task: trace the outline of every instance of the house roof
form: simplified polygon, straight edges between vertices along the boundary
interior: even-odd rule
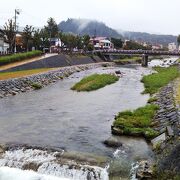
[[[108,38],[106,37],[97,37],[89,39],[92,40],[99,41],[104,40],[108,40]]]

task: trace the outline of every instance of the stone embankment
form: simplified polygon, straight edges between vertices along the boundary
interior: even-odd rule
[[[155,145],[154,147],[156,158],[156,169],[158,176],[162,176],[162,178],[179,177],[180,177],[180,152],[179,154],[180,148],[180,124],[179,109],[176,104],[175,101],[175,97],[174,99],[176,89],[175,88],[175,82],[172,82],[166,86],[160,91],[156,97],[157,97],[157,101],[154,103],[158,104],[160,108],[157,113],[155,117],[155,123],[157,123],[157,128],[155,129],[159,131],[161,135],[154,140],[152,140],[153,144]]]
[[[111,66],[115,64],[111,62],[104,62],[102,63],[98,63],[82,65],[65,67],[60,68],[56,70],[51,71],[44,73],[33,75],[26,77],[18,78],[14,79],[4,80],[0,81],[0,98],[6,97],[8,96],[15,95],[19,93],[26,92],[31,90],[40,88],[46,86],[59,80],[61,80],[65,77],[67,77],[72,74],[76,72],[84,71],[84,70],[96,68],[103,66]]]
[[[140,179],[166,179],[176,177],[180,171],[180,152],[179,154],[180,148],[180,141],[179,137],[180,129],[180,120],[179,116],[180,114],[176,105],[174,97],[175,93],[175,89],[174,82],[172,82],[168,84],[168,85],[161,89],[159,93],[155,95],[155,97],[156,101],[154,103],[158,105],[159,109],[156,114],[154,118],[154,129],[158,131],[160,135],[151,141],[152,142],[155,155],[155,163],[154,167],[152,167],[152,163],[147,161],[144,161],[140,162],[140,165],[137,172],[137,178]]]
[[[177,124],[179,120],[177,108],[176,109],[174,98],[174,91],[173,87],[174,87],[173,83],[170,83],[161,90],[156,96],[157,101],[154,103],[157,104],[159,107],[159,109],[156,114],[154,120],[154,121],[156,125],[155,131],[156,130],[161,134],[165,132],[167,132],[167,135],[172,136],[174,136],[175,132],[177,134],[178,129],[177,128]]]

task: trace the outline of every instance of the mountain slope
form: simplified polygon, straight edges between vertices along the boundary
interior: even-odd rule
[[[91,36],[95,36],[93,35],[100,36],[111,37],[124,39],[128,39],[141,42],[146,42],[152,44],[161,44],[166,45],[173,42],[177,43],[176,42],[177,36],[169,35],[161,35],[153,34],[142,32],[135,32],[125,31],[119,30],[117,31],[109,27],[103,23],[95,20],[83,19],[72,19],[72,18],[65,21],[63,21],[58,25],[59,29],[63,31],[63,32],[77,34],[81,35],[88,34]]]
[[[175,44],[177,40],[177,36],[169,35],[162,35],[152,34],[141,32],[132,32],[127,31],[123,32],[123,34],[124,38],[129,39],[136,41],[145,42],[143,41],[153,44],[161,44],[166,45],[170,43],[175,42]]]
[[[91,36],[95,36],[93,35],[100,36],[111,37],[118,38],[122,38],[122,35],[121,35],[115,30],[105,25],[104,23],[93,20],[83,19],[69,19],[66,21],[62,21],[58,26],[61,31],[69,33],[80,34],[80,35],[89,34]]]

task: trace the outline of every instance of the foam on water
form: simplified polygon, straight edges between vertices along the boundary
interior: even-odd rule
[[[148,66],[153,67],[155,66],[168,67],[171,65],[172,65],[176,62],[178,58],[174,57],[173,58],[169,58],[161,60],[157,59],[155,59],[148,63]]]
[[[56,179],[58,179],[67,178],[71,180],[85,180],[89,179],[94,180],[108,180],[108,174],[106,168],[96,167],[98,166],[82,165],[77,163],[71,160],[65,162],[60,159],[57,158],[57,154],[60,152],[48,152],[43,150],[33,149],[20,149],[16,150],[12,150],[6,151],[4,155],[1,157],[0,162],[1,169],[0,170],[0,174],[1,180],[9,180],[7,175],[6,177],[5,175],[7,171],[10,178],[14,176],[18,178],[17,179],[17,180],[21,180],[21,177],[23,177],[23,174],[27,176],[27,180],[48,180],[46,179],[51,180],[50,176],[53,176],[60,177]],[[34,174],[33,172],[29,171],[23,171],[25,172],[15,169],[10,169],[13,168],[26,169],[31,166],[32,168],[32,166],[36,169],[37,173],[44,174],[42,175]],[[2,166],[7,166],[11,168],[9,168],[5,168]]]
[[[25,171],[15,168],[4,167],[0,167],[0,180],[71,180],[66,178],[61,178],[53,176],[39,174],[32,171]]]

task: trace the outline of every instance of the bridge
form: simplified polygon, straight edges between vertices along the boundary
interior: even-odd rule
[[[108,56],[125,55],[141,55],[142,57],[142,66],[148,66],[148,56],[159,56],[163,55],[174,56],[180,56],[180,52],[178,51],[165,51],[149,50],[95,50],[92,52],[90,53],[98,54],[98,53],[104,56]]]

